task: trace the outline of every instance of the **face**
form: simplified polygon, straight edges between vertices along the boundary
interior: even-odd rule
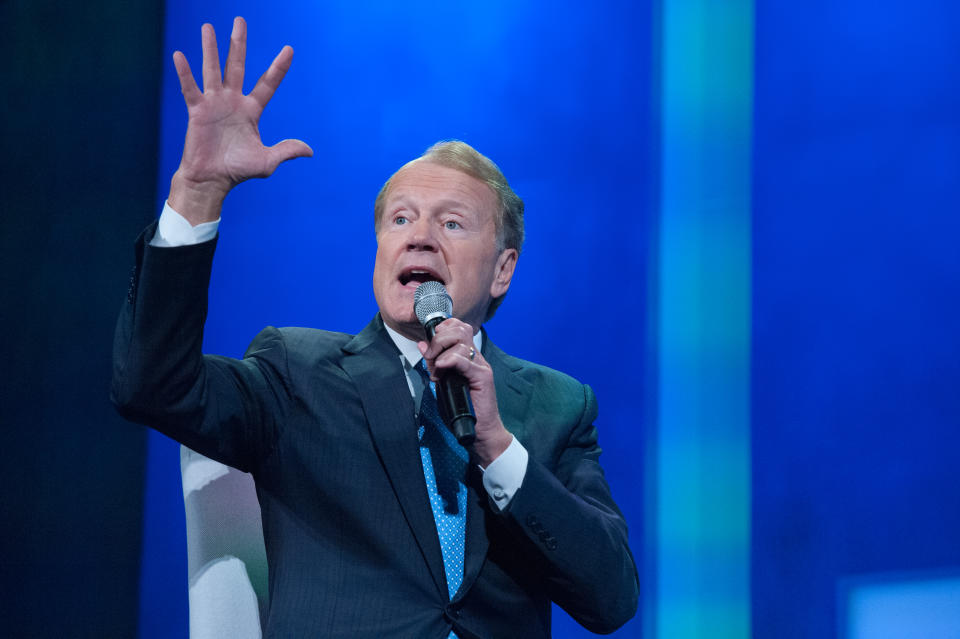
[[[436,280],[444,284],[454,303],[454,316],[479,329],[492,299],[507,292],[517,257],[516,249],[497,250],[495,216],[498,205],[496,195],[485,183],[459,171],[421,160],[404,167],[392,178],[377,232],[378,245],[373,280],[374,293],[383,319],[387,325],[412,339],[423,340],[423,331],[414,313],[414,291],[423,281]]]

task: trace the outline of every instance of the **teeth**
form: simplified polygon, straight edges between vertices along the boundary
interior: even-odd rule
[[[420,269],[412,269],[400,275],[400,280],[403,285],[407,285],[413,280],[423,281],[432,280],[440,281],[440,278],[431,271]]]

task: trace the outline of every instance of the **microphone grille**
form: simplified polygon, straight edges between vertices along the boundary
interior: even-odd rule
[[[414,311],[421,324],[426,325],[427,321],[434,316],[441,314],[444,318],[448,318],[452,315],[453,303],[443,284],[436,281],[428,281],[419,285],[415,291],[414,298]]]

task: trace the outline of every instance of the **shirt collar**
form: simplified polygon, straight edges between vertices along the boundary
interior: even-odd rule
[[[384,327],[392,340],[402,354],[403,358],[410,368],[414,368],[422,358],[416,342],[400,334],[384,323]],[[482,331],[477,331],[473,337],[474,346],[478,352],[482,351],[483,336]]]

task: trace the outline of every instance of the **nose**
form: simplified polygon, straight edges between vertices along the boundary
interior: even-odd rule
[[[426,220],[421,219],[410,223],[410,231],[407,248],[412,251],[437,251],[436,231],[433,224]]]

